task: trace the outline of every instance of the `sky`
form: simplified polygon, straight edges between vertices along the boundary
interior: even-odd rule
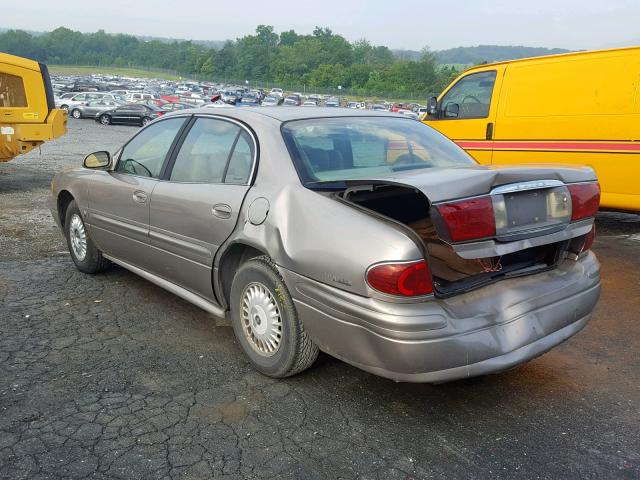
[[[591,49],[640,44],[640,0],[451,0],[445,1],[423,0],[325,0],[312,2],[301,0],[245,0],[241,1],[191,0],[179,3],[156,0],[110,0],[106,2],[91,2],[83,0],[0,0],[0,27],[40,31],[49,31],[61,25],[87,33],[102,29],[108,32],[201,40],[220,40],[233,39],[252,33],[258,24],[273,25],[277,32],[292,29],[299,33],[310,33],[316,25],[330,28],[350,41],[365,38],[375,44],[401,49],[420,49],[426,46],[434,50],[483,44],[516,45],[581,49]]]

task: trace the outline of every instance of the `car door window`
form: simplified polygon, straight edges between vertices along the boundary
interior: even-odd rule
[[[158,178],[167,154],[179,130],[184,122],[184,118],[176,118],[158,122],[144,129],[129,142],[123,149],[115,169],[118,172],[153,178]]]
[[[224,178],[226,168],[232,149],[240,131],[240,127],[230,122],[214,119],[198,118],[189,132],[177,156],[169,180],[179,182],[210,183],[222,183]]]
[[[228,165],[224,179],[224,183],[231,184],[247,184],[253,163],[254,151],[254,146],[252,138],[245,130],[242,130],[235,146]]]
[[[466,76],[459,80],[445,95],[442,100],[441,115],[443,119],[455,119],[484,118],[488,117],[489,113],[492,95],[496,77],[496,71],[487,71]]]
[[[80,94],[73,97],[74,102],[75,101],[85,101],[86,97],[86,94]]]

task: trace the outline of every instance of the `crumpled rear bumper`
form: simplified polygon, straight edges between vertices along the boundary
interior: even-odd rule
[[[442,382],[505,370],[542,354],[578,332],[589,320],[600,294],[599,264],[594,255],[590,253],[578,261],[568,260],[553,270],[529,276],[507,279],[471,292],[446,299],[433,299],[420,303],[400,304],[362,297],[281,269],[305,329],[323,351],[365,370],[397,381],[418,382]]]

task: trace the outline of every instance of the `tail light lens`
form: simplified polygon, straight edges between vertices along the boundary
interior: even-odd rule
[[[495,236],[496,232],[495,219],[491,196],[484,196],[475,198],[441,204],[436,206],[445,223],[452,242],[459,242]]]
[[[379,292],[392,295],[405,296],[417,296],[431,294],[433,291],[433,285],[428,265],[424,259],[419,261],[404,263],[387,263],[375,265],[370,268],[367,273],[367,281],[370,286]]]
[[[572,184],[567,186],[571,195],[572,203],[572,215],[571,220],[574,221],[590,217],[595,216],[599,208],[600,196],[600,188],[597,182],[590,183]]]

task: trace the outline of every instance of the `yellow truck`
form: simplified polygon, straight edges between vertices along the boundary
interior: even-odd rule
[[[640,47],[573,53],[479,65],[466,70],[447,87],[439,97],[430,99],[424,122],[440,131],[470,153],[480,164],[553,163],[588,165],[596,170],[602,189],[601,206],[613,209],[640,211]]]
[[[66,134],[67,113],[62,110],[55,109],[54,97],[47,67],[43,64],[27,59],[0,52],[0,162],[8,161],[19,155],[26,153],[45,142]]]

